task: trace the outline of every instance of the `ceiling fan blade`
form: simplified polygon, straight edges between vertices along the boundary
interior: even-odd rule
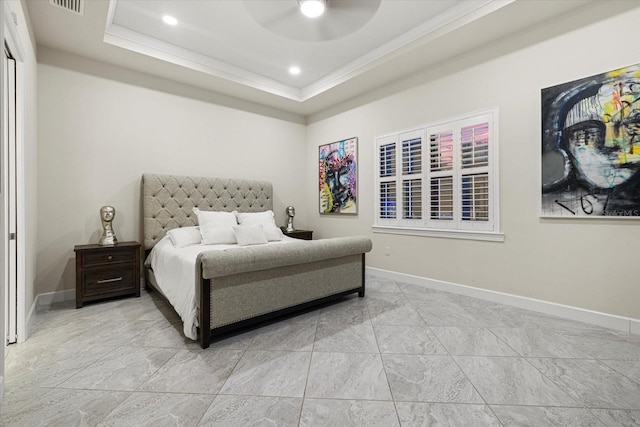
[[[245,0],[244,4],[248,13],[259,25],[272,32],[290,39],[301,41],[324,41],[336,39],[357,31],[374,17],[380,6],[381,0],[328,0],[325,14],[317,18],[307,18],[300,12],[297,1],[293,0],[285,1],[259,1]]]

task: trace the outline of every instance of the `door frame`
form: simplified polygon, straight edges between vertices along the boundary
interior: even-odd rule
[[[16,313],[17,317],[16,322],[17,342],[24,342],[27,338],[26,311],[26,212],[25,205],[26,201],[25,180],[25,139],[26,85],[25,53],[17,29],[17,18],[10,8],[8,2],[1,2],[4,10],[0,12],[2,21],[1,28],[4,40],[16,62],[16,169],[15,173],[16,185],[16,232],[17,236],[16,243],[17,247],[16,256],[16,279],[17,283],[16,296],[17,302]],[[9,297],[4,294],[2,303],[5,303],[4,298]],[[2,269],[3,276],[5,267],[3,264]],[[2,236],[3,240],[9,236]],[[4,332],[4,318],[2,324]]]
[[[5,108],[2,119],[6,126],[2,134],[2,140],[8,144],[3,147],[4,160],[2,164],[4,170],[2,178],[3,182],[3,198],[4,206],[2,210],[4,214],[2,225],[5,229],[5,236],[3,240],[5,252],[3,259],[5,268],[4,276],[5,282],[5,335],[7,344],[17,343],[17,238],[17,184],[16,179],[17,175],[16,162],[17,138],[16,127],[17,123],[16,110],[16,89],[17,85],[16,76],[16,61],[7,45],[3,48],[3,70],[5,74],[2,81],[5,92],[2,100]]]

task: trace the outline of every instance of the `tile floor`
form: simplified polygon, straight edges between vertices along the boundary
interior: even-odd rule
[[[178,318],[156,294],[143,292],[144,296],[88,305],[77,311],[72,304],[62,304],[36,314],[32,335],[28,342],[8,347],[6,361],[6,391],[0,414],[0,424],[6,426],[242,426],[386,426],[640,426],[640,337],[480,300],[369,276],[366,298],[350,297],[338,303],[232,336],[204,350],[182,336]]]

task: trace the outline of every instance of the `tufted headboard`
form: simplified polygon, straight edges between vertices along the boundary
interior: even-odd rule
[[[197,218],[192,210],[194,206],[202,210],[252,212],[259,212],[273,209],[273,192],[271,183],[264,181],[253,181],[234,179],[228,179],[151,174],[145,173],[142,178],[144,245],[146,250],[151,249],[170,229],[186,226],[197,226]]]

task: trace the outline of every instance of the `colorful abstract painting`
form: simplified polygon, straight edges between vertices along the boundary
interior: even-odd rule
[[[567,217],[640,217],[640,64],[543,89],[541,93],[542,109],[542,189],[541,216]]]
[[[323,145],[319,147],[319,205],[321,214],[357,214],[357,137]]]

